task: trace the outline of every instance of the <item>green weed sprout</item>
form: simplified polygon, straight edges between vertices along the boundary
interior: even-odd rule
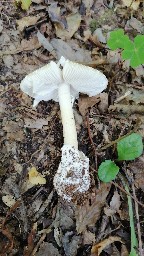
[[[118,160],[120,161],[129,160],[133,160],[140,156],[142,154],[143,150],[143,146],[142,139],[141,135],[140,135],[136,133],[133,133],[128,136],[120,140],[117,144]],[[113,161],[109,160],[104,160],[106,161],[102,162],[98,169],[98,175],[100,180],[104,182],[109,182],[115,179],[118,173],[119,169],[119,168]]]
[[[144,35],[137,35],[134,39],[134,41],[130,40],[128,36],[124,34],[124,30],[123,29],[119,29],[114,31],[113,31],[110,33],[110,37],[107,42],[108,47],[113,50],[115,50],[119,48],[122,49],[122,59],[125,60],[130,60],[130,66],[133,68],[137,67],[142,64],[144,64]]]
[[[143,150],[143,146],[142,139],[141,135],[140,135],[136,133],[132,133],[132,134],[120,140],[117,144],[118,159],[119,161],[124,160],[133,160],[140,156],[142,154]],[[98,169],[98,176],[101,181],[105,182],[109,182],[115,179],[119,171],[119,168],[113,161],[109,160],[104,160],[106,161],[102,162]],[[130,219],[131,239],[131,251],[129,255],[130,256],[137,256],[137,254],[136,250],[138,246],[134,225],[134,221],[132,205],[132,201],[130,196],[127,196],[128,200],[129,214]],[[129,189],[127,185],[125,185],[125,189],[129,194]]]

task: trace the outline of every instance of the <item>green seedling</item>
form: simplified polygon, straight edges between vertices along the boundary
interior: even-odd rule
[[[135,133],[132,133],[132,134],[120,140],[117,144],[118,160],[133,160],[140,156],[141,155],[143,151],[143,147],[142,138],[139,134]],[[107,160],[103,162],[102,162],[98,169],[98,176],[101,181],[105,182],[109,182],[115,179],[119,171],[119,167],[112,161],[111,160]],[[128,200],[129,214],[130,219],[131,239],[131,251],[129,255],[130,256],[136,256],[138,255],[136,251],[138,244],[135,231],[134,225],[134,221],[132,205],[132,201],[130,196],[127,196]],[[129,189],[127,185],[125,185],[125,189],[129,194]]]
[[[141,135],[140,135],[136,133],[133,133],[128,136],[120,140],[117,144],[118,160],[133,160],[140,156],[142,154],[143,150],[143,146],[142,139]],[[98,169],[98,173],[99,179],[103,181],[104,182],[109,182],[115,179],[118,173],[119,169],[119,168],[114,162],[110,160],[106,160],[105,162],[102,162]]]
[[[124,30],[122,29],[117,29],[119,30],[112,31],[110,34],[110,36],[107,42],[108,47],[113,50],[115,50],[119,48],[122,49],[122,59],[125,60],[130,60],[130,64],[133,68],[137,67],[142,64],[144,64],[144,35],[137,35],[134,39],[134,41],[130,40],[128,36],[124,34]]]

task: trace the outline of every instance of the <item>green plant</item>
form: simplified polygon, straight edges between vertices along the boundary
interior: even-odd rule
[[[28,10],[30,6],[32,1],[30,0],[15,0],[15,3],[19,5],[20,4],[22,9],[24,10]]]
[[[135,133],[132,133],[132,134],[122,139],[117,143],[118,161],[125,160],[133,160],[141,155],[143,151],[143,147],[142,138],[139,134]],[[109,160],[104,160],[106,161],[102,162],[98,169],[98,176],[101,181],[105,182],[109,182],[116,178],[117,175],[119,171],[119,168],[113,161]],[[129,214],[130,219],[131,237],[131,251],[129,255],[130,256],[137,256],[137,252],[136,251],[138,244],[135,231],[134,225],[134,221],[132,205],[132,201],[130,196],[127,196],[128,200]],[[129,194],[129,189],[127,185],[125,183],[125,189]]]
[[[134,41],[130,40],[128,36],[124,34],[124,30],[122,29],[117,29],[119,30],[112,31],[110,34],[110,36],[107,42],[108,47],[113,50],[120,48],[123,50],[122,53],[122,59],[125,60],[130,60],[130,66],[134,68],[142,64],[144,64],[144,35],[137,35],[134,39]]]
[[[141,135],[140,135],[136,133],[133,133],[128,136],[120,140],[117,144],[118,159],[119,161],[124,160],[133,160],[141,155],[143,151],[143,146],[142,139]],[[98,175],[100,180],[104,182],[108,182],[116,178],[117,173],[118,175],[119,168],[114,162],[110,160],[105,160],[107,161],[102,162],[98,169]]]

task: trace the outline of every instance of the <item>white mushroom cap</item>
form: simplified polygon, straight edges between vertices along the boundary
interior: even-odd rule
[[[62,156],[60,164],[56,174],[54,178],[54,186],[57,191],[58,195],[62,197],[64,199],[70,202],[72,198],[80,193],[82,193],[86,192],[89,188],[90,184],[89,167],[89,160],[82,152],[78,150],[73,147],[66,145],[65,144],[62,148]]]
[[[56,101],[58,101],[58,96],[57,98],[58,92],[58,85],[63,81],[62,77],[62,73],[60,69],[56,63],[52,61],[51,62],[43,67],[40,68],[26,76],[22,81],[20,85],[20,87],[22,91],[35,99],[34,102],[33,106],[36,106],[41,100],[48,101],[52,99]]]
[[[106,88],[108,81],[104,74],[99,71],[89,67],[67,60],[62,56],[58,64],[52,61],[48,64],[26,76],[22,81],[20,86],[22,91],[35,99],[34,106],[35,106],[42,100],[47,101],[52,99],[58,102],[58,93],[57,91],[60,84],[66,82],[64,83],[70,84],[71,90],[71,95],[73,99],[78,98],[79,92],[84,93],[90,96],[95,96]],[[63,65],[63,70],[59,69],[59,64]]]

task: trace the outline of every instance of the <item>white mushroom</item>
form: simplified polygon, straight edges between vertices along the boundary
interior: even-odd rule
[[[54,178],[54,185],[56,189],[58,194],[67,200],[71,200],[73,196],[88,190],[90,185],[89,168],[89,160],[83,153],[78,150],[78,145],[76,128],[73,111],[72,102],[79,96],[79,92],[84,93],[90,96],[94,96],[98,94],[106,88],[108,81],[104,74],[99,71],[89,67],[66,60],[62,56],[58,64],[52,61],[47,65],[41,68],[26,76],[22,81],[20,86],[23,92],[34,98],[34,102],[33,106],[35,106],[42,100],[47,101],[52,99],[59,102],[63,127],[64,145],[62,148],[62,158],[57,172]],[[60,64],[64,68],[60,69]]]

